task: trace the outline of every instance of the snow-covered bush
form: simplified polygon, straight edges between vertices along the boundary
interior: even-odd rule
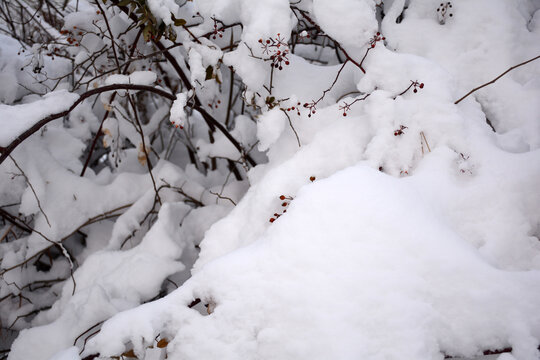
[[[441,3],[433,0],[145,0],[17,0],[0,2],[0,288],[1,358],[14,359],[311,359],[437,359],[501,354],[499,359],[540,359],[540,63],[540,6],[536,0],[468,0]]]

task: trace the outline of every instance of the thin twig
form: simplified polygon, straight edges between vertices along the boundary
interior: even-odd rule
[[[290,117],[285,109],[281,109],[284,114],[285,114],[288,119],[289,124],[291,128],[294,133],[299,147],[301,147],[301,143],[297,132],[293,125]]]
[[[155,193],[155,195],[160,205],[162,205],[162,203],[156,184],[154,177],[152,173],[152,167],[147,149],[146,150],[146,145],[142,126],[139,120],[138,113],[134,101],[128,93],[128,100],[132,107],[134,114],[135,119],[138,127],[141,138],[142,147],[146,158],[146,162],[153,186]]]
[[[210,191],[209,192],[209,193],[216,196],[220,199],[226,200],[230,201],[235,207],[237,205],[236,202],[229,197],[222,195],[222,194]]]
[[[25,131],[14,140],[6,147],[0,147],[0,151],[2,154],[0,157],[0,164],[12,153],[17,146],[21,144],[24,140],[32,135],[50,122],[67,115],[77,106],[87,98],[107,91],[126,90],[139,90],[152,92],[173,101],[176,99],[176,95],[167,92],[161,89],[152,86],[135,84],[112,84],[93,89],[81,94],[77,100],[66,110],[58,113],[52,114],[35,123],[32,127]]]
[[[50,221],[49,220],[41,205],[41,203],[39,197],[38,197],[36,192],[30,181],[23,170],[22,169],[11,155],[9,155],[9,157],[25,179],[30,188],[33,193],[40,211],[43,215],[49,227],[51,227]]]
[[[473,89],[466,94],[455,102],[454,104],[457,104],[473,93],[491,84],[492,84],[512,70],[519,67],[527,64],[531,62],[540,58],[540,54],[538,56],[511,67],[501,74],[492,80],[484,84]]]
[[[429,152],[431,152],[431,150],[429,144],[423,131],[420,132],[420,133],[427,147]]]

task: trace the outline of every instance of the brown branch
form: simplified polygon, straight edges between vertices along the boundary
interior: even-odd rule
[[[20,219],[1,208],[0,209],[0,214],[3,218],[22,230],[29,232],[33,232],[33,229],[31,228],[25,223]]]
[[[150,162],[149,154],[146,147],[146,143],[144,137],[143,129],[138,115],[137,109],[130,95],[128,93],[128,100],[132,107],[134,113],[134,117],[136,121],[136,126],[138,126],[138,131],[141,137],[142,149],[145,155],[146,159],[146,163],[155,193],[155,196],[161,206],[162,203],[156,184],[154,177],[152,173],[152,166]]]
[[[101,131],[104,123],[108,116],[110,112],[109,110],[106,110],[96,134],[93,140],[88,154],[85,163],[81,172],[80,176],[83,177],[88,166],[92,155],[98,140],[101,135]],[[130,56],[133,56],[137,44],[142,33],[142,27],[137,34],[134,41],[131,49]],[[124,67],[122,74],[127,74],[129,67],[129,62],[127,62]],[[110,104],[115,100],[116,92],[111,95],[109,102]]]
[[[299,147],[301,147],[301,144],[298,133],[297,132],[293,125],[290,117],[285,109],[281,109],[282,111],[286,116],[288,120],[290,126],[295,136]]]
[[[482,351],[482,353],[484,356],[493,355],[499,355],[505,353],[509,353],[513,351],[513,348],[511,347],[506,347],[506,348],[491,350],[486,350]],[[462,357],[456,357],[448,355],[445,354],[445,359],[457,359]],[[536,348],[540,351],[540,346]]]
[[[211,131],[215,131],[217,127],[242,155],[244,152],[242,147],[223,125],[205,110],[197,96],[195,94],[194,98],[195,104],[193,108],[199,112],[209,127]],[[184,85],[188,90],[192,90],[193,87],[182,69],[174,57],[166,49],[162,43],[158,41],[154,41],[155,44],[172,66],[180,77]],[[252,166],[256,166],[256,163],[248,153],[245,156],[246,161]]]
[[[132,204],[127,204],[111,210],[90,218],[76,229],[58,241],[58,243],[62,243],[62,242],[70,237],[82,228],[93,223],[110,218],[116,216],[120,216],[113,213],[126,208],[132,206]],[[10,267],[0,270],[0,276],[6,273],[19,267],[23,266],[35,258],[42,255],[46,251],[54,246],[59,245],[51,240],[48,240],[54,244],[46,247],[27,258],[23,261]],[[0,208],[0,215],[9,218],[11,222],[19,226],[13,219],[23,222],[14,216],[8,213],[4,210]],[[29,230],[27,231],[39,233],[43,238],[45,236],[34,229],[25,224],[25,225]]]
[[[101,5],[99,0],[96,0],[95,2],[103,16],[107,29],[109,33],[111,42],[111,46],[116,64],[118,69],[119,74],[120,72],[120,63],[117,54],[115,45],[114,36],[110,27],[110,25],[104,10],[103,9]]]
[[[146,85],[130,84],[113,84],[90,90],[80,95],[78,99],[67,110],[57,113],[49,115],[36,123],[31,127],[20,135],[6,147],[2,149],[2,154],[0,157],[0,165],[13,151],[19,145],[26,139],[38,131],[44,126],[50,122],[59,118],[66,116],[77,106],[87,98],[99,94],[103,92],[119,90],[139,90],[152,92],[173,101],[176,99],[176,96],[161,89]]]
[[[455,102],[454,104],[457,104],[473,93],[491,84],[492,84],[512,70],[519,67],[527,64],[531,62],[540,58],[540,54],[538,56],[511,67],[501,74],[492,80],[484,84],[473,89],[466,94]]]

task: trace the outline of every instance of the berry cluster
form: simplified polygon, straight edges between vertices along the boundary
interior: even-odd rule
[[[312,100],[310,103],[305,103],[304,102],[303,107],[309,110],[308,117],[311,117],[311,115],[316,113],[316,108],[317,102],[316,102]]]
[[[221,103],[221,100],[217,99],[218,100],[213,99],[215,100],[212,100],[212,102],[207,104],[208,106],[208,107],[212,108],[216,108],[217,109]]]
[[[447,2],[445,3],[441,3],[439,7],[437,9],[437,14],[440,25],[444,25],[447,19],[447,17],[453,17],[453,13],[449,12],[452,7],[452,6],[451,2]]]
[[[286,109],[286,111],[290,112],[291,111],[296,111],[298,116],[302,115],[301,114],[300,111],[300,107],[301,103],[299,102],[298,101],[297,106],[292,106]]]
[[[400,128],[394,131],[394,136],[400,136],[404,134],[404,130],[408,128],[407,127],[403,125],[400,125]]]
[[[351,106],[360,101],[363,101],[367,99],[370,95],[370,93],[369,93],[364,96],[360,98],[356,98],[355,100],[350,103],[344,102],[343,105],[340,105],[339,108],[340,111],[343,111],[343,116],[347,116],[347,112],[351,110]]]
[[[415,93],[419,92],[418,91],[417,88],[423,89],[424,87],[424,83],[419,83],[418,81],[414,81],[413,83],[412,81],[413,91]]]
[[[175,121],[171,121],[171,125],[172,125],[176,128],[182,129],[184,128],[183,125],[179,124],[180,123],[175,123]]]
[[[370,44],[371,48],[375,48],[377,42],[383,41],[387,39],[383,36],[382,37],[380,32],[377,32],[370,40]]]
[[[344,105],[339,106],[339,110],[342,111],[343,111],[343,116],[347,116],[347,112],[350,111],[350,108],[352,104],[346,103],[345,101]]]
[[[294,198],[290,196],[280,195],[279,199],[282,201],[283,201],[281,205],[284,209],[283,209],[282,213],[274,213],[273,217],[270,218],[268,222],[272,223],[278,218],[287,212],[287,209],[286,209],[290,203]]]
[[[79,42],[75,36],[75,35],[82,36],[84,32],[80,31],[75,31],[77,30],[77,26],[73,26],[73,31],[70,31],[65,29],[60,31],[60,34],[64,35],[68,35],[68,36],[66,40],[69,44],[69,45],[73,45],[77,47],[79,46]]]
[[[218,21],[214,18],[211,19],[214,21],[214,29],[212,34],[212,38],[215,39],[218,37],[221,38],[223,37],[223,30],[222,28],[218,28]]]
[[[280,195],[278,199],[282,201],[281,206],[284,210],[280,213],[274,213],[273,216],[269,220],[270,223],[272,223],[287,212],[287,208],[290,204],[293,199],[294,201],[294,197],[290,196],[282,195]],[[316,179],[317,178],[315,176],[310,176],[309,180],[313,183]]]
[[[287,44],[281,36],[279,32],[275,38],[271,38],[264,40],[262,38],[258,41],[261,45],[262,51],[263,49],[263,54],[270,55],[270,59],[274,68],[281,70],[283,69],[283,64],[287,65],[291,64],[288,58],[289,49]]]

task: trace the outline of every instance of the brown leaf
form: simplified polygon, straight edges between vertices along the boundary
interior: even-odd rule
[[[133,349],[131,349],[127,351],[122,354],[122,356],[130,358],[137,358],[137,356],[135,354]]]
[[[159,348],[163,348],[167,346],[168,344],[168,340],[166,338],[162,338],[164,339],[159,340],[157,344],[158,349]]]

